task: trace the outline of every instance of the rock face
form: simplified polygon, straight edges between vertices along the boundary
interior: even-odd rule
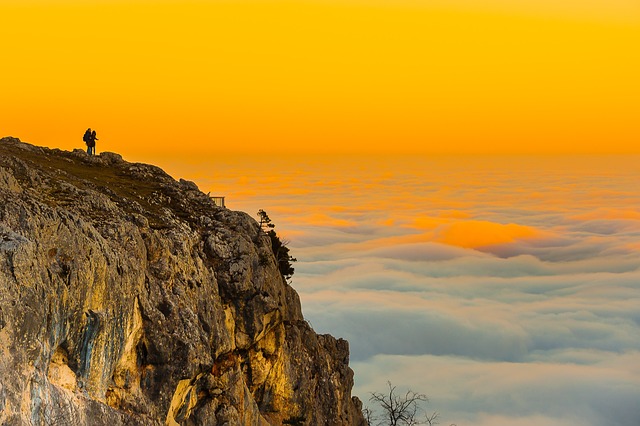
[[[348,366],[348,342],[325,335],[317,335],[303,319],[297,293],[284,281],[277,268],[268,238],[249,215],[217,207],[192,182],[175,180],[155,166],[124,162],[118,154],[104,153],[92,158],[80,150],[69,152],[32,146],[13,138],[0,139],[0,424],[7,425],[319,425],[364,425],[358,399],[350,397],[354,374]]]

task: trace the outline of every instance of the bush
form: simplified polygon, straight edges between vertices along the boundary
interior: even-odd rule
[[[279,238],[274,230],[275,226],[272,222],[268,215],[264,210],[260,209],[257,214],[260,220],[260,231],[266,234],[270,238],[272,251],[276,259],[279,271],[285,280],[289,281],[294,273],[294,269],[292,263],[298,260],[289,254],[290,249],[287,247],[288,241],[284,241]]]

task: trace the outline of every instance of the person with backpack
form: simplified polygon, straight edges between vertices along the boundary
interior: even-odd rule
[[[87,153],[88,155],[92,155],[92,148],[90,144],[91,136],[92,136],[92,132],[91,128],[88,128],[85,132],[83,136],[83,141],[86,143],[87,147]]]
[[[85,132],[83,137],[83,141],[86,143],[87,147],[87,153],[90,155],[95,155],[95,143],[98,139],[96,136],[96,132],[94,129],[92,132],[91,128],[88,128]]]

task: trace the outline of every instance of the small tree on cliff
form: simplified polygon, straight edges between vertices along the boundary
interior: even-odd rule
[[[260,209],[257,214],[260,220],[259,225],[260,223],[260,230],[266,232],[267,229],[273,229],[275,226],[272,222],[267,213],[262,209]]]
[[[288,241],[284,241],[279,238],[274,230],[275,226],[272,222],[268,215],[264,210],[260,209],[257,214],[260,220],[260,232],[264,232],[270,239],[273,253],[276,259],[279,270],[284,279],[288,281],[294,273],[294,269],[292,263],[298,260],[289,254],[290,249],[287,247]]]
[[[387,382],[389,389],[387,393],[371,392],[370,402],[374,403],[381,409],[381,413],[376,415],[373,410],[366,407],[363,411],[363,415],[370,426],[406,426],[423,425],[434,426],[438,424],[437,420],[440,415],[436,412],[429,414],[422,406],[429,401],[426,395],[409,390],[404,394],[398,393],[395,386],[392,386],[391,382]]]

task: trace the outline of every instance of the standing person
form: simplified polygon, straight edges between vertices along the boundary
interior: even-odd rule
[[[90,142],[90,147],[92,150],[92,155],[95,155],[95,148],[96,142],[98,139],[96,136],[96,132],[94,129],[91,133]]]
[[[87,147],[87,154],[91,155],[92,150],[91,147],[90,143],[92,134],[92,132],[91,128],[88,128],[85,132],[83,137],[83,141],[86,143]]]

